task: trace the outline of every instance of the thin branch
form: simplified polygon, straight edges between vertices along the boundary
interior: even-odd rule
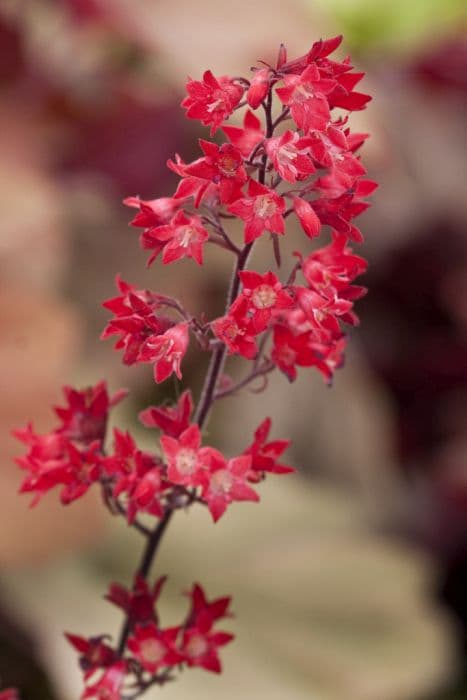
[[[232,386],[215,393],[214,398],[215,400],[227,397],[246,387],[252,382],[259,377],[264,377],[275,369],[275,364],[269,360],[261,367],[255,368],[242,380]]]

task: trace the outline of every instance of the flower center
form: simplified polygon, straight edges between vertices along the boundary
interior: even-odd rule
[[[221,469],[216,471],[211,478],[210,487],[215,493],[220,494],[224,494],[229,492],[233,484],[233,478],[231,474],[227,469]]]
[[[187,225],[182,228],[182,235],[180,241],[180,246],[186,248],[191,244],[192,240],[196,235],[196,229],[192,226]]]
[[[235,175],[239,167],[240,167],[240,163],[238,159],[231,155],[221,155],[218,160],[218,166],[221,171],[228,176]]]
[[[298,102],[305,102],[311,98],[315,96],[313,87],[308,84],[301,84],[296,87],[295,91],[295,95],[294,95]]]
[[[192,658],[200,657],[207,653],[209,646],[208,642],[203,636],[199,635],[193,635],[185,647],[186,654]]]
[[[224,96],[220,96],[212,102],[211,103],[207,105],[207,110],[210,114],[211,113],[215,111],[225,111],[226,108]]]
[[[254,305],[257,309],[264,309],[271,308],[276,303],[277,295],[273,288],[270,285],[264,284],[257,287],[254,291],[252,295],[252,301]]]
[[[276,209],[276,205],[270,195],[261,195],[256,198],[254,206],[254,210],[257,216],[261,218],[268,218],[274,215]]]
[[[197,456],[194,450],[185,448],[180,450],[177,455],[176,460],[176,467],[178,472],[183,475],[188,475],[192,474],[195,468],[197,460]]]
[[[155,639],[146,639],[141,644],[141,654],[144,660],[149,663],[153,664],[157,664],[162,661],[165,655],[166,651],[165,647],[159,640]]]

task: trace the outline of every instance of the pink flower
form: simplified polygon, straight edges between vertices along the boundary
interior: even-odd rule
[[[187,429],[190,423],[190,419],[193,409],[193,401],[190,389],[186,390],[181,394],[177,403],[174,407],[154,406],[149,407],[140,413],[138,417],[141,423],[147,427],[151,428],[156,427],[160,429],[164,434],[177,439],[183,431]]]
[[[284,77],[284,87],[277,88],[276,92],[282,103],[290,107],[291,114],[298,128],[306,133],[313,129],[320,130],[325,130],[330,120],[330,111],[328,101],[326,97],[336,86],[336,80],[322,78],[316,64],[310,63],[300,75],[291,74]]]
[[[183,211],[178,211],[169,224],[157,227],[143,234],[143,248],[148,249],[155,248],[156,253],[150,257],[148,264],[150,265],[161,250],[161,243],[163,252],[162,260],[165,265],[185,257],[193,258],[200,266],[203,261],[203,246],[209,237],[208,231],[202,226],[200,216],[187,217]]]
[[[228,207],[228,211],[245,221],[245,243],[249,243],[261,236],[266,230],[277,234],[284,234],[285,230],[283,215],[285,208],[285,202],[283,198],[267,187],[254,180],[250,180],[248,187],[248,196],[240,199],[235,202]]]
[[[202,497],[206,502],[214,521],[217,522],[227,509],[228,505],[234,501],[259,501],[259,495],[248,485],[247,480],[251,467],[251,457],[243,455],[226,461],[222,454],[211,448],[209,454],[205,453],[209,463],[209,477],[207,483],[203,488]]]
[[[265,144],[265,148],[268,155],[272,161],[275,169],[281,178],[291,183],[303,180],[313,174],[316,170],[310,157],[309,146],[306,139],[300,137],[298,133],[288,130],[281,136],[268,139]]]
[[[224,120],[230,116],[240,101],[244,91],[242,87],[227,76],[215,77],[209,70],[204,73],[202,81],[189,80],[186,85],[188,96],[182,101],[182,106],[187,109],[186,116],[191,119],[198,119],[205,125],[211,125],[211,136],[217,130]]]
[[[173,372],[180,380],[182,377],[180,365],[188,347],[189,337],[187,323],[180,323],[168,329],[165,333],[153,335],[146,340],[139,353],[138,357],[139,361],[154,363],[154,378],[157,384],[165,381]]]

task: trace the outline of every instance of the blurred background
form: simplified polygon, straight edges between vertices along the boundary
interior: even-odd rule
[[[225,672],[220,678],[196,671],[160,692],[169,700],[252,697],[262,700],[467,700],[467,8],[464,0],[235,0],[0,0],[0,201],[2,216],[0,248],[0,686],[18,685],[25,700],[71,700],[79,696],[81,682],[74,654],[63,641],[62,629],[85,635],[116,631],[120,615],[101,599],[110,579],[127,583],[139,556],[140,540],[119,522],[112,522],[92,495],[64,510],[53,493],[31,512],[27,498],[16,496],[20,476],[11,459],[19,450],[9,431],[32,418],[40,430],[49,428],[62,383],[92,384],[105,375],[111,388],[130,387],[132,397],[117,411],[119,425],[133,427],[135,411],[172,393],[173,386],[154,387],[148,367],[124,369],[110,345],[97,340],[106,318],[99,302],[112,295],[115,272],[143,287],[175,292],[197,309],[219,309],[228,263],[222,256],[200,271],[188,261],[164,269],[156,264],[148,273],[122,197],[137,194],[146,199],[171,193],[175,184],[164,163],[176,150],[190,160],[199,131],[178,108],[187,74],[198,78],[204,69],[243,75],[257,59],[272,59],[281,40],[293,55],[303,54],[317,38],[345,34],[344,49],[367,74],[364,90],[375,96],[367,111],[351,115],[353,130],[372,132],[363,159],[380,188],[362,224],[370,266],[365,282],[371,292],[358,306],[363,323],[351,338],[347,364],[329,391],[320,378],[303,371],[292,388],[281,375],[273,378],[267,394],[225,402],[209,428],[212,439],[235,453],[267,412],[272,416],[275,436],[293,438],[289,461],[300,467],[300,476],[271,479],[261,488],[262,506],[239,505],[214,529],[204,511],[178,516],[165,541],[157,567],[171,578],[160,607],[164,621],[177,617],[183,591],[198,578],[213,597],[232,591],[237,615],[232,627],[238,638],[223,654]],[[205,360],[194,355],[186,362],[185,381],[199,388]],[[153,436],[139,432],[148,447]]]

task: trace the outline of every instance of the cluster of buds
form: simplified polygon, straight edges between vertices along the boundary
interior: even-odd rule
[[[175,298],[136,287],[117,277],[118,295],[103,304],[112,314],[102,338],[113,336],[126,364],[151,363],[155,382],[163,382],[173,374],[181,381],[183,360],[192,338],[210,358],[204,386],[196,408],[190,390],[186,388],[174,406],[150,406],[138,416],[143,425],[160,433],[152,451],[141,450],[132,434],[114,428],[112,440],[107,434],[108,411],[126,395],[123,391],[110,398],[103,382],[84,391],[65,388],[66,406],[55,409],[61,424],[45,435],[38,435],[31,425],[15,434],[29,449],[17,462],[26,473],[21,490],[34,494],[34,504],[46,492],[59,485],[62,503],[68,504],[96,485],[111,513],[123,516],[147,541],[131,590],[113,583],[106,598],[124,611],[125,620],[117,642],[104,635],[90,639],[68,633],[68,640],[79,653],[85,682],[82,698],[134,700],[152,686],[167,683],[184,666],[196,666],[219,673],[221,666],[217,650],[233,639],[230,633],[214,630],[215,622],[228,615],[229,597],[208,602],[202,588],[196,583],[188,595],[192,605],[181,626],[161,628],[155,608],[164,579],[149,584],[150,569],[166,528],[175,511],[197,504],[206,507],[215,523],[235,501],[259,501],[256,485],[268,474],[288,474],[295,469],[281,462],[288,440],[268,440],[272,422],[267,417],[256,430],[251,443],[231,459],[203,441],[202,429],[215,402],[248,386],[278,368],[292,382],[299,367],[315,367],[329,383],[343,360],[347,328],[358,324],[353,304],[366,291],[352,282],[366,270],[366,261],[354,253],[350,244],[363,239],[353,220],[369,206],[363,199],[376,188],[356,154],[368,135],[350,132],[347,113],[364,108],[370,97],[354,90],[364,74],[355,71],[347,58],[339,62],[329,57],[342,41],[340,37],[316,42],[307,54],[290,62],[282,46],[275,66],[256,67],[252,79],[204,74],[201,81],[189,79],[183,103],[187,117],[210,127],[210,137],[222,132],[224,143],[200,139],[201,157],[188,164],[178,154],[167,166],[181,178],[173,195],[149,201],[130,196],[124,203],[138,210],[131,224],[141,229],[140,245],[150,252],[149,266],[160,256],[164,265],[189,257],[202,266],[207,245],[220,246],[235,262],[224,315],[206,322],[205,313],[194,315]],[[288,217],[294,217],[303,231],[306,249],[295,252],[285,278],[281,282],[281,242]],[[246,269],[256,240],[268,236],[276,271]],[[249,363],[244,377],[235,381],[223,372],[227,356],[239,355]],[[243,240],[236,240],[226,226],[233,218],[243,221]],[[244,109],[241,125],[225,124],[234,112]],[[311,244],[328,227],[328,243],[321,247]]]

